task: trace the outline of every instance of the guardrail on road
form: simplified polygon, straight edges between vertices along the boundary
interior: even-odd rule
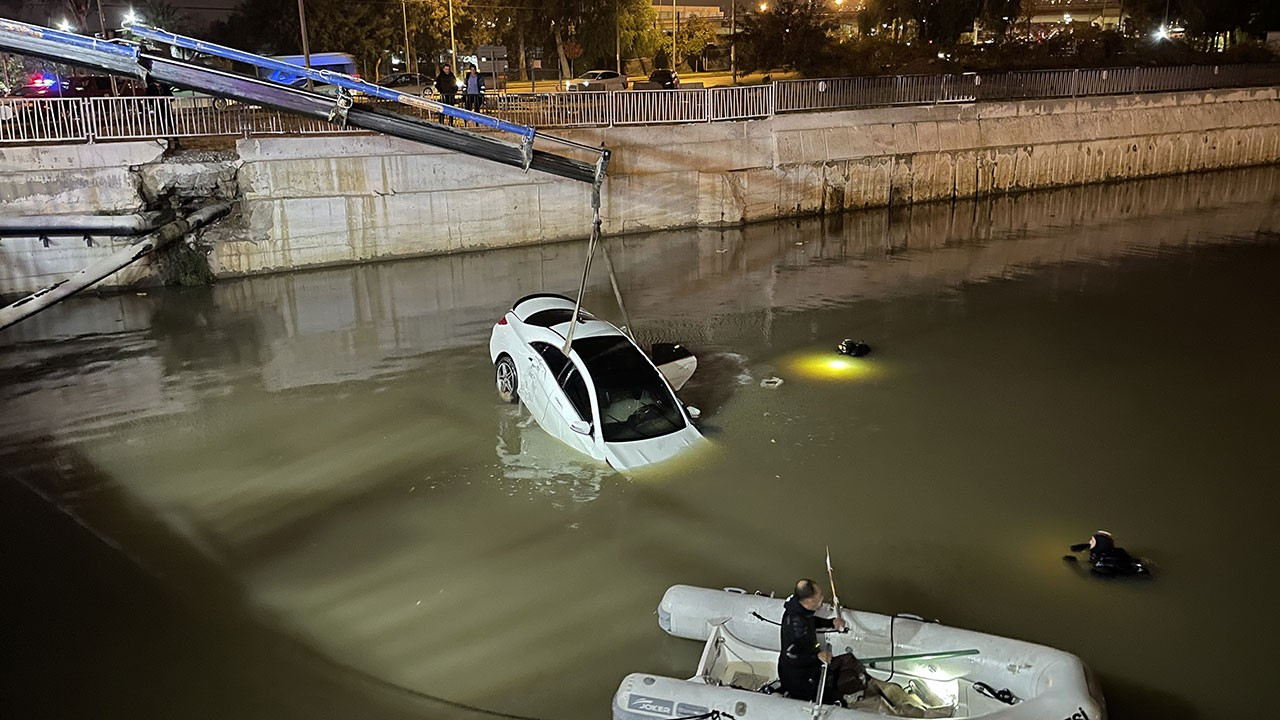
[[[764,118],[781,113],[907,105],[1093,96],[1280,85],[1280,64],[1087,69],[973,74],[886,76],[781,81],[767,85],[701,89],[493,94],[486,99],[485,112],[511,122],[545,128],[695,123]],[[77,142],[132,139],[363,132],[325,122],[235,103],[221,107],[187,98],[151,97],[67,99],[0,99],[0,143]],[[436,114],[397,104],[395,111],[439,122]]]

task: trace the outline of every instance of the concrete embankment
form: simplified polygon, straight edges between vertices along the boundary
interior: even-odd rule
[[[604,190],[604,232],[611,234],[701,226],[729,225],[780,217],[1265,164],[1280,163],[1280,88],[1250,89],[1016,102],[923,106],[782,115],[759,121],[558,131],[576,141],[612,147],[615,157]],[[590,230],[588,187],[382,136],[293,137],[239,140],[234,157],[196,162],[165,156],[157,142],[0,149],[0,195],[6,214],[132,212],[178,198],[215,196],[239,201],[239,213],[202,236],[214,274],[226,276],[580,238]],[[0,293],[27,292],[79,269],[111,246],[111,238],[6,238],[0,241]],[[144,264],[105,282],[122,285],[155,279]]]

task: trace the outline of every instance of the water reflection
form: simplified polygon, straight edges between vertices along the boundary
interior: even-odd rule
[[[622,478],[605,464],[596,462],[571,449],[542,430],[522,406],[510,406],[499,409],[496,451],[500,464],[500,487],[508,489],[511,496],[528,495],[546,497],[555,507],[563,507],[568,503],[585,503],[598,499],[602,483],[611,477]]]
[[[1274,387],[1265,368],[1277,343],[1267,314],[1274,305],[1280,171],[1272,169],[1052,192],[813,220],[609,240],[640,339],[688,342],[702,359],[684,396],[702,409],[714,449],[655,475],[625,477],[575,455],[494,397],[486,345],[491,324],[520,294],[574,289],[584,247],[576,243],[222,282],[212,288],[74,300],[0,333],[0,467],[42,489],[174,584],[198,586],[210,574],[232,589],[205,600],[224,614],[245,614],[322,655],[386,681],[512,712],[559,718],[598,716],[626,671],[687,672],[697,652],[665,640],[652,624],[653,604],[674,581],[784,589],[797,572],[818,572],[816,548],[830,543],[856,581],[858,605],[880,611],[912,610],[978,629],[1067,647],[1104,673],[1112,706],[1139,714],[1141,695],[1186,697],[1167,637],[1211,646],[1212,633],[1184,625],[1190,610],[1224,614],[1259,590],[1234,581],[1203,582],[1217,551],[1184,539],[1182,521],[1252,549],[1235,528],[1270,528],[1246,481],[1274,466]],[[1151,589],[1095,586],[1062,572],[1056,542],[1109,525],[1169,570]],[[852,335],[876,347],[850,379],[813,374],[835,358],[834,343]],[[819,498],[854,519],[796,533],[797,499]],[[587,307],[611,320],[612,292],[601,276],[588,289]],[[252,655],[253,637],[235,643]]]

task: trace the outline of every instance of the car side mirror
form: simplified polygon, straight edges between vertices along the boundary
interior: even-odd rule
[[[700,409],[694,406],[686,406],[686,410],[689,416],[692,420],[696,420],[700,418],[701,414]]]
[[[584,420],[578,420],[570,423],[570,429],[576,433],[583,435],[590,435],[592,430],[591,423]]]

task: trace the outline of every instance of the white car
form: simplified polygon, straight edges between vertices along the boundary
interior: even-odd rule
[[[585,73],[581,76],[570,81],[567,85],[567,91],[607,91],[626,90],[628,86],[628,77],[617,72],[609,70],[594,70]]]
[[[680,402],[667,378],[630,338],[611,324],[580,310],[569,356],[562,353],[575,303],[564,296],[542,293],[521,298],[495,325],[490,339],[490,356],[494,364],[498,396],[506,402],[521,402],[546,432],[573,448],[616,469],[625,470],[666,460],[704,441],[692,423],[698,412]],[[665,367],[681,386],[697,362],[687,351],[679,353]]]

